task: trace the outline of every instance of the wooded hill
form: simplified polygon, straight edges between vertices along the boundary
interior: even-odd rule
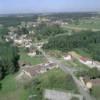
[[[43,48],[46,49],[57,49],[63,51],[71,51],[76,49],[77,48],[81,49],[81,48],[87,52],[91,54],[90,55],[94,58],[92,59],[100,60],[100,55],[99,57],[100,53],[100,32],[82,31],[84,32],[79,32],[79,33],[68,36],[67,34],[63,34],[59,36],[60,35],[52,37],[51,37],[48,42],[49,43],[45,44]]]
[[[19,69],[18,62],[19,57],[18,53],[17,48],[13,46],[9,43],[0,43],[0,79],[1,79],[5,76],[10,73],[14,73],[15,72]]]

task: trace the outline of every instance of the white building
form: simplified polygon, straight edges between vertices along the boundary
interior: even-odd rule
[[[28,56],[32,57],[36,56],[36,52],[34,50],[33,52],[29,52],[28,55]]]
[[[64,60],[72,60],[72,56],[70,55],[66,55],[68,56],[63,56]]]
[[[79,61],[84,64],[88,65],[92,64],[91,65],[93,64],[93,60],[83,57],[80,57]]]

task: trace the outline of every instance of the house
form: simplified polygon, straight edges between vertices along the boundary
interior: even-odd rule
[[[92,88],[93,86],[91,82],[90,81],[89,77],[80,77],[80,80],[82,84],[84,87],[84,89],[88,90]]]
[[[83,57],[80,57],[79,61],[82,63],[87,65],[91,68],[95,67],[99,69],[100,71],[100,62],[96,61],[94,61],[91,59]]]
[[[50,19],[49,19],[45,17],[38,17],[37,22],[41,23],[42,22],[50,22]]]
[[[55,63],[47,63],[43,64],[40,64],[33,67],[33,66],[24,65],[28,67],[23,67],[22,70],[23,73],[24,71],[24,75],[25,74],[32,77],[36,76],[36,75],[44,73],[48,71],[49,70],[53,69],[54,68],[58,68],[58,65]]]
[[[29,51],[28,56],[32,57],[36,56],[36,51],[31,51],[33,52],[30,52]]]
[[[95,62],[94,60],[93,65],[99,69],[100,71],[100,62],[96,61]]]
[[[87,65],[89,68],[94,68],[95,67],[99,69],[100,71],[100,62],[96,61],[92,61],[94,60],[86,57],[81,56],[75,52],[71,51],[72,52],[67,53],[72,56],[73,59],[76,59],[83,64]],[[64,59],[68,59],[70,57],[66,58],[68,57],[64,57]]]
[[[93,60],[90,59],[85,57],[80,57],[79,61],[84,64],[93,64]]]
[[[67,23],[69,22],[62,22],[61,25],[63,27],[69,24]]]
[[[23,40],[21,40],[15,39],[14,42],[15,44],[20,45],[23,43]]]
[[[68,60],[66,61],[71,60],[72,60],[72,56],[68,54],[69,55],[63,56],[64,60]]]
[[[28,47],[27,48],[28,56],[31,56],[32,57],[36,55],[36,48],[35,48],[31,45]]]
[[[52,62],[47,62],[49,63],[45,63],[44,66],[46,70],[50,70],[54,68],[58,68],[58,65],[56,63]]]

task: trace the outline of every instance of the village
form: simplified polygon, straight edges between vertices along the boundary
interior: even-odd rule
[[[26,93],[27,88],[30,89],[31,93],[30,91],[28,95],[28,100],[41,100],[42,97],[43,99],[44,100],[95,100],[96,96],[100,95],[94,91],[99,90],[100,86],[100,63],[98,60],[94,59],[93,58],[83,54],[79,53],[73,49],[73,51],[69,51],[65,50],[59,51],[63,48],[63,44],[62,44],[58,41],[59,45],[56,46],[62,45],[60,49],[57,49],[55,46],[54,49],[49,50],[44,48],[45,44],[49,44],[52,45],[52,41],[53,41],[51,38],[60,37],[60,35],[63,40],[62,36],[71,36],[75,35],[73,33],[81,32],[81,31],[81,29],[77,28],[69,28],[69,24],[75,21],[71,18],[66,19],[66,21],[65,21],[61,19],[51,20],[53,19],[48,17],[42,16],[38,16],[35,21],[25,21],[19,22],[21,23],[16,26],[11,26],[7,27],[9,32],[5,35],[3,37],[7,43],[10,43],[18,49],[19,61],[18,60],[19,69],[17,73],[15,74],[13,82],[15,82],[15,87],[18,87],[19,90],[23,88],[23,92],[24,90]],[[68,26],[67,30],[65,30],[65,25],[66,27]],[[82,31],[86,31],[86,29],[83,29]],[[53,43],[56,45],[56,42]],[[46,30],[45,32],[45,28],[47,28]],[[61,29],[64,28],[64,30]],[[40,32],[39,34],[37,33]],[[51,34],[53,35],[48,35]]]
[[[22,82],[23,84],[23,82],[32,80],[33,78],[41,74],[43,74],[49,71],[50,70],[52,70],[56,68],[59,68],[59,64],[52,61],[45,60],[47,61],[44,63],[39,64],[35,65],[34,66],[25,62],[20,62],[20,69],[19,73],[16,77],[16,80]],[[11,33],[10,31],[6,37],[5,35],[5,39],[8,43],[8,41],[13,41],[14,45],[15,45],[20,48],[25,48],[27,51],[27,55],[31,57],[31,58],[37,55],[37,50],[39,51],[42,47],[44,43],[45,42],[33,43],[33,42],[30,36],[26,34],[27,35],[20,35],[20,37],[17,33],[13,33],[13,30]],[[68,52],[70,53],[66,53],[64,56],[62,55],[63,60],[67,62],[70,61],[77,60],[81,63],[85,65],[91,69],[94,68],[98,68],[96,69],[100,70],[100,62],[96,61],[93,61],[93,60],[86,57],[81,56],[75,52]],[[96,86],[100,84],[100,80],[99,78],[93,79],[92,79],[85,77],[80,76],[79,79],[80,83],[85,90],[85,91],[89,91],[93,88],[92,87],[96,85]],[[55,97],[49,96],[55,94],[55,96],[58,95],[59,94],[60,95],[63,93],[62,97],[61,98],[64,98],[64,99],[65,100],[66,97],[67,99],[68,98],[68,96],[67,94],[63,94],[65,93],[59,91],[58,94],[57,95],[57,92],[58,91],[50,90],[46,90],[45,97],[46,98],[54,100],[56,100],[56,99],[53,98],[57,98]],[[83,97],[81,95],[77,95],[71,94],[69,92],[69,95],[74,95],[76,97],[81,99],[78,100],[83,100]],[[32,34],[36,34],[33,31],[28,33]],[[69,98],[71,98],[71,96],[69,96]],[[62,99],[58,99],[57,100],[61,100]],[[53,94],[51,93],[54,92]],[[46,21],[48,21],[47,19]],[[65,95],[65,97],[63,96]],[[44,22],[44,19],[43,20]],[[61,97],[58,97],[59,98]],[[69,100],[71,99],[68,99]]]

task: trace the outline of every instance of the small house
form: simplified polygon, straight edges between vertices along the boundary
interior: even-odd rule
[[[64,60],[68,60],[66,61],[71,60],[72,60],[72,56],[68,54],[69,55],[63,56]]]
[[[79,61],[84,64],[90,65],[91,64],[92,66],[93,62],[91,59],[83,57],[80,57]]]

